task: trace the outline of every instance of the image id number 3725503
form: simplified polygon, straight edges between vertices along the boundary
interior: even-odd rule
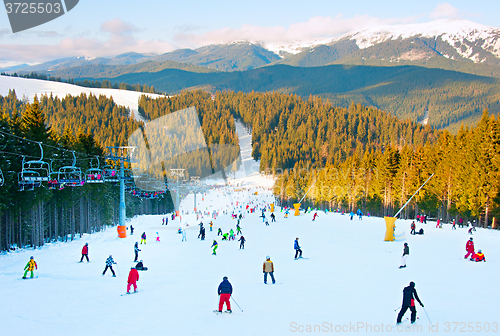
[[[52,13],[59,14],[62,10],[60,2],[56,2],[52,3],[48,2],[42,2],[38,3],[34,2],[29,3],[17,2],[11,3],[5,3],[7,14],[15,13],[18,14],[30,14],[41,13],[39,14],[45,13],[49,14]]]
[[[493,323],[485,322],[444,322],[444,332],[498,332],[498,322],[491,322]]]

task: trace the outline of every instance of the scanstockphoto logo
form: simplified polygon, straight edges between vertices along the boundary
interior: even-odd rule
[[[78,4],[79,0],[41,0],[34,2],[27,2],[4,0],[5,8],[9,18],[10,23],[13,33],[15,33],[38,26],[55,19],[63,15],[71,10]]]

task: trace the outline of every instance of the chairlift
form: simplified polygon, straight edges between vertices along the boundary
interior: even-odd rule
[[[119,182],[119,174],[118,170],[110,165],[106,165],[103,167],[103,171],[104,181],[107,182]]]
[[[86,183],[103,183],[104,181],[104,174],[103,170],[99,168],[100,166],[99,158],[100,157],[96,156],[97,160],[97,167],[93,167],[93,163],[91,159],[91,163],[90,161],[91,168],[88,169],[85,174],[85,179]]]
[[[38,142],[40,149],[41,153],[41,157],[39,160],[35,160],[25,161],[25,157],[23,157],[22,170],[19,174],[19,181],[32,182],[48,182],[50,177],[51,171],[51,167],[49,163],[43,160],[43,148],[41,142]]]
[[[80,168],[76,166],[76,156],[74,151],[72,151],[73,157],[73,162],[71,166],[64,166],[59,168],[58,172],[54,174],[58,183],[59,183],[60,187],[69,186],[69,187],[82,186],[85,182],[82,177],[82,172]]]

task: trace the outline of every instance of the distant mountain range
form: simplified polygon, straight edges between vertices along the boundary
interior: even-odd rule
[[[265,44],[257,42],[239,41],[231,43],[205,46],[197,49],[180,49],[161,55],[140,54],[132,52],[109,58],[95,58],[77,57],[55,60],[37,65],[0,70],[20,73],[38,72],[65,79],[86,80],[108,80],[115,82],[152,85],[157,89],[172,94],[188,89],[251,91],[274,91],[294,93],[304,96],[311,94],[327,98],[344,107],[352,102],[375,106],[402,118],[409,118],[415,121],[427,119],[432,126],[456,130],[462,122],[470,124],[477,120],[485,107],[495,114],[500,111],[499,83],[500,73],[500,29],[488,27],[465,20],[440,20],[428,23],[380,27],[351,32],[339,37],[312,43]]]

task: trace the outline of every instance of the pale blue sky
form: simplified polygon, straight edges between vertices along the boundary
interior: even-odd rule
[[[115,1],[80,0],[79,4],[67,14],[50,22],[23,32],[12,34],[5,10],[0,12],[0,66],[20,62],[35,63],[66,56],[110,56],[129,51],[162,53],[183,47],[195,48],[207,44],[240,40],[251,40],[267,42],[280,42],[296,40],[310,40],[337,36],[353,29],[382,24],[427,22],[440,18],[462,18],[489,26],[499,27],[500,0],[479,1],[461,0],[438,1],[372,0],[367,1],[307,0],[228,1],[222,0],[200,1],[196,0],[172,1],[137,1],[127,0]]]

